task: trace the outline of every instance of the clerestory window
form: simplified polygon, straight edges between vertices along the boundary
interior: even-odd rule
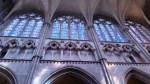
[[[150,30],[140,24],[132,22],[133,21],[126,21],[126,24],[125,24],[129,30],[130,34],[140,43],[150,43]]]
[[[11,36],[26,37],[39,37],[44,21],[42,20],[44,20],[42,16],[34,13],[27,13],[19,15],[18,15],[14,17],[13,18],[8,25],[7,24],[1,34],[1,36]]]
[[[80,40],[88,40],[88,39],[85,28],[85,23],[81,20],[73,16],[64,16],[60,17],[57,17],[57,18],[53,20],[52,32],[51,33],[50,38],[59,39],[65,39]]]
[[[116,25],[114,24],[110,21],[100,18],[99,19],[94,21],[94,27],[100,41],[113,42],[127,42],[126,38],[124,37],[122,33],[121,33],[117,27],[118,26],[114,26]]]

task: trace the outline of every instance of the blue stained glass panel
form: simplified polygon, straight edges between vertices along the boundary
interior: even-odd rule
[[[129,30],[129,31],[134,38],[135,36],[135,38],[138,42],[142,43],[142,42],[136,34],[130,29]]]
[[[96,33],[97,33],[100,40],[100,41],[104,41],[119,42],[127,42],[126,38],[123,37],[123,36],[117,28],[117,27],[114,26],[111,21],[108,21],[104,19],[100,18],[100,19],[94,21],[94,26]]]
[[[57,21],[53,23],[52,31],[51,38],[59,38],[60,36],[60,22]]]
[[[77,23],[76,25],[73,21],[70,25],[71,31],[71,39],[75,39],[78,40],[78,36]]]
[[[30,20],[27,25],[22,35],[22,37],[27,37],[31,34],[33,29],[36,22],[35,20]]]
[[[22,19],[16,27],[15,26],[14,32],[13,30],[10,36],[19,36],[20,33],[24,27],[27,21],[28,20],[24,19],[23,20]]]
[[[8,35],[12,32],[10,31],[3,31],[2,35],[5,36],[10,36]]]
[[[103,34],[102,34],[100,29],[98,25],[99,24],[94,24],[94,29],[95,27],[96,33],[97,33],[100,40],[101,41],[105,41],[104,37],[103,39]]]
[[[72,16],[62,16],[64,17],[59,17],[56,19],[54,19],[53,25],[52,32],[50,37],[52,38],[63,39],[67,39],[82,40],[87,40],[86,32],[85,30],[84,23],[79,19]]]
[[[148,43],[148,40],[142,35],[140,33],[137,29],[132,26],[130,26],[130,29],[134,31],[132,32],[136,32],[134,33],[139,37],[137,38],[141,39],[142,42],[147,43]]]
[[[100,27],[104,37],[105,37],[106,41],[111,41],[111,39],[104,25],[103,24],[99,24],[99,28]]]
[[[30,33],[31,32],[26,32],[24,31],[22,35],[22,37],[29,37]]]
[[[115,34],[110,26],[111,25],[106,25],[108,24],[105,25],[108,31],[114,42],[118,42],[120,41],[116,38]]]
[[[139,30],[140,33],[144,35],[145,39],[147,39],[148,43],[150,42],[150,38],[148,33],[144,30],[144,27],[140,26],[136,26],[137,30]]]
[[[5,30],[13,30],[15,26],[16,26],[19,21],[19,19],[15,19],[11,21],[11,22]]]
[[[123,36],[119,30],[115,25],[111,25],[112,28],[116,35],[118,40],[120,41],[118,42],[127,42],[127,41]]]
[[[43,23],[43,20],[41,16],[37,15],[34,13],[26,13],[28,14],[18,15],[20,16],[15,16],[13,20],[8,24],[8,27],[7,25],[4,31],[3,31],[1,35],[4,36],[17,36],[28,37],[32,37],[32,32],[34,37],[38,36],[42,27]],[[32,20],[29,20],[29,18],[32,18]],[[38,16],[34,18],[33,18],[34,16]],[[37,23],[35,27],[35,25],[36,21]],[[35,32],[37,33],[34,33]]]
[[[149,36],[150,34],[148,30],[140,24],[139,23],[135,23],[132,21],[126,21],[126,25],[129,29],[130,34],[140,43],[150,43],[150,37]]]
[[[60,38],[63,39],[69,39],[69,37],[68,32],[69,34],[68,29],[68,23],[67,22],[63,22],[61,26],[61,33]]]
[[[78,26],[78,30],[80,38],[80,40],[88,40],[85,29],[85,25],[83,23],[79,23]]]

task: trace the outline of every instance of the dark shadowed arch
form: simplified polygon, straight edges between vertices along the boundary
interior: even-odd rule
[[[124,84],[128,84],[128,82],[133,82],[133,81],[136,81],[136,82],[141,82],[142,84],[149,84],[150,83],[150,76],[147,74],[137,69],[133,68],[130,69],[126,72],[126,74],[125,74]],[[131,79],[133,79],[131,80]],[[132,81],[132,80],[134,80]],[[139,84],[140,84],[140,83]]]
[[[14,74],[10,71],[11,70],[7,68],[0,65],[0,84],[18,84],[17,79],[15,75],[16,74]]]
[[[64,68],[63,68],[59,70],[58,70],[51,75],[46,81],[46,82],[43,83],[46,84],[55,84],[56,81],[63,77],[71,76],[76,78],[76,79],[80,80],[80,83],[84,82],[86,84],[99,84],[101,83],[97,83],[99,82],[92,76],[83,70],[79,68],[73,67],[66,67]]]

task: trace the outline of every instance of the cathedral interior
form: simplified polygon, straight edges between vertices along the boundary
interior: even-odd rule
[[[150,13],[150,0],[0,0],[0,84],[150,84]]]

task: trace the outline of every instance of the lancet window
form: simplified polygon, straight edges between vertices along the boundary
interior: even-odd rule
[[[126,39],[117,27],[118,26],[114,26],[116,25],[114,24],[110,21],[104,20],[106,19],[99,18],[99,19],[94,21],[94,27],[100,41],[115,42],[127,42],[127,40]]]
[[[1,34],[1,36],[12,36],[27,37],[39,37],[44,21],[42,20],[44,20],[42,16],[34,13],[27,13],[19,15],[18,15],[12,18],[12,19],[8,25],[7,24]]]
[[[80,40],[88,40],[87,34],[85,28],[85,22],[84,22],[81,20],[73,16],[63,16],[61,17],[57,17],[57,18],[53,20],[52,32],[51,33],[50,38],[59,39],[65,39]]]

